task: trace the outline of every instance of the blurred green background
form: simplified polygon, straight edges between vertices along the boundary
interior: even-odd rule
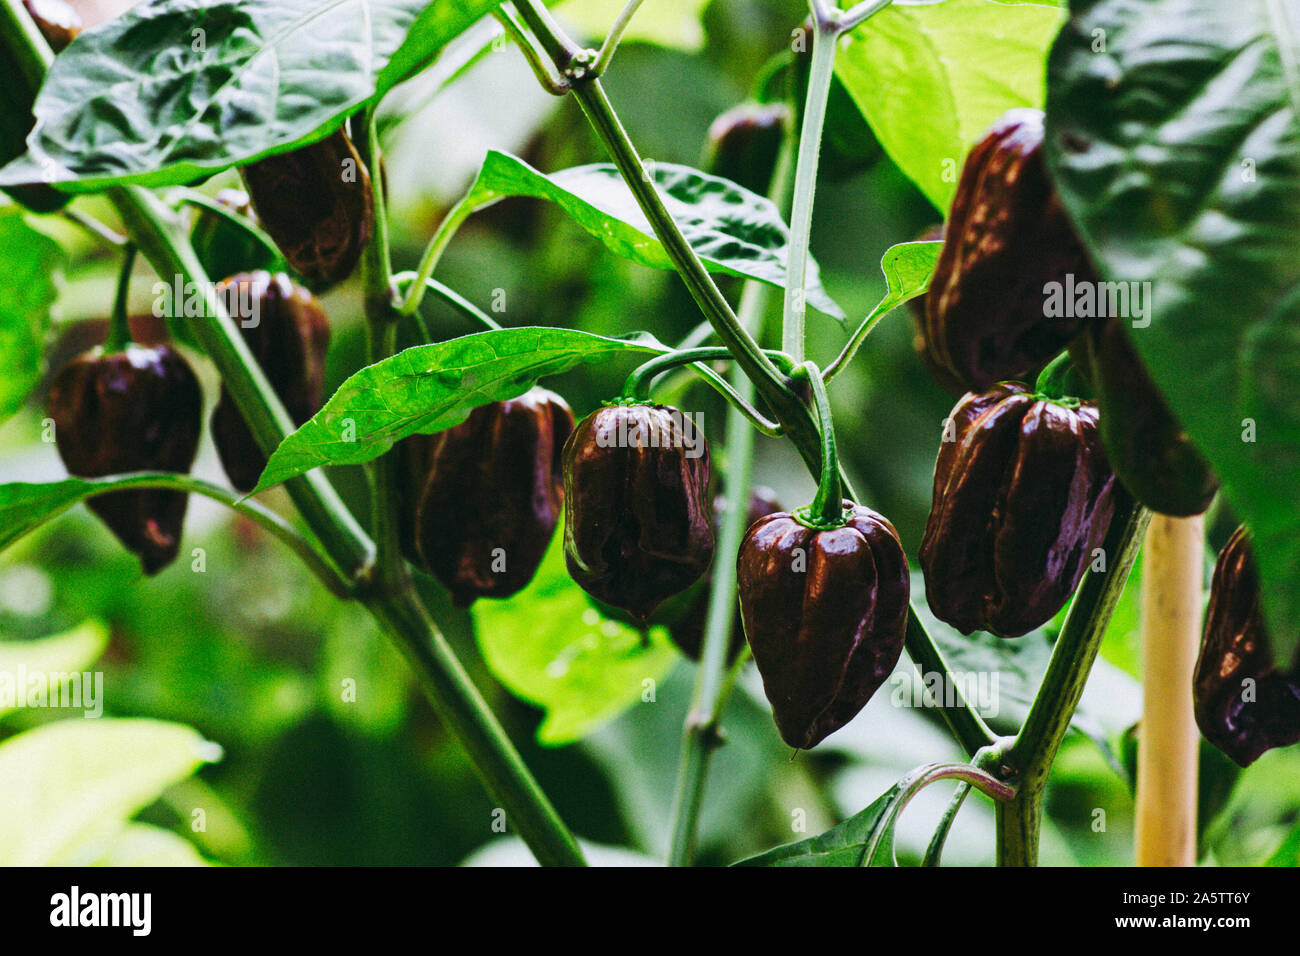
[[[112,632],[103,666],[110,715],[156,717],[191,725],[224,749],[224,757],[166,792],[140,818],[188,837],[208,860],[229,864],[442,864],[527,861],[520,843],[492,831],[492,804],[393,651],[363,612],[336,602],[275,541],[207,500],[192,500],[182,559],[151,580],[82,507],[20,542],[0,559],[0,637],[34,639],[96,618]],[[905,657],[896,676],[849,727],[794,760],[778,738],[753,667],[746,671],[725,718],[726,743],[713,763],[702,823],[700,863],[721,864],[825,829],[866,806],[915,764],[961,757],[933,710],[908,705],[913,669]],[[461,655],[569,825],[608,862],[651,863],[664,856],[683,724],[694,665],[663,648],[652,702],[636,698],[578,742],[554,748],[534,742],[544,714],[506,691],[484,664],[470,619],[427,578],[421,582]],[[560,325],[613,334],[645,328],[667,342],[682,338],[701,318],[676,278],[614,258],[550,205],[514,198],[470,219],[439,266],[438,277],[482,306],[503,300],[505,325]],[[413,268],[425,238],[472,178],[487,148],[515,152],[543,171],[606,159],[575,105],[542,93],[515,48],[502,44],[431,100],[412,89],[393,102],[427,103],[390,132],[386,145],[397,268]],[[653,160],[698,165],[712,119],[750,96],[769,57],[785,48],[807,7],[793,0],[720,0],[662,5],[657,21],[675,48],[629,40],[606,79],[607,90],[641,152]],[[951,399],[932,381],[912,349],[911,321],[902,309],[885,320],[832,391],[842,456],[866,502],[891,517],[913,558],[925,523],[934,453]],[[1045,864],[1131,865],[1132,801],[1120,739],[1138,715],[1135,576],[1107,638],[1079,725],[1062,752],[1048,796],[1042,858]],[[886,157],[858,169],[830,168],[819,185],[812,244],[826,287],[854,321],[881,298],[880,254],[939,221],[939,214]],[[1225,864],[1293,863],[1300,850],[1300,753],[1272,751],[1239,777],[1211,754],[1204,762],[1204,859]],[[117,266],[70,229],[48,226],[74,253],[59,308],[54,363],[95,342],[111,301]],[[42,394],[0,429],[0,481],[41,481],[63,475],[53,446],[41,442]],[[349,284],[325,298],[335,334],[330,387],[363,364],[357,289]],[[815,486],[785,443],[759,438],[756,477],[790,507],[810,500]],[[956,822],[944,862],[985,865],[993,859],[992,810],[975,794]],[[1040,634],[988,647],[985,674],[1008,654],[999,685],[1002,721],[1015,718],[1016,665],[1045,662],[1048,640]],[[617,391],[630,367],[610,363],[550,380],[581,416]],[[900,861],[917,862],[952,788],[930,787],[905,812],[897,839]],[[511,641],[527,642],[539,616],[530,591],[490,616],[508,655]],[[694,386],[676,401],[703,415],[710,438],[720,449],[725,408],[706,387]],[[846,333],[833,321],[810,312],[810,355],[825,362],[838,352]],[[429,300],[424,316],[442,337],[471,331],[462,318]],[[365,514],[365,485],[357,469],[331,475],[358,514]],[[25,710],[0,727],[6,737],[62,714]],[[133,286],[133,311],[148,311],[153,277],[140,267]],[[225,483],[206,435],[195,474]],[[198,360],[210,412],[218,386],[210,367]],[[1212,520],[1217,545],[1232,527],[1229,515]],[[206,831],[189,826],[194,807],[206,808]],[[340,693],[345,680],[356,681],[355,702]],[[201,573],[185,556],[203,550]],[[282,491],[265,500],[288,511]],[[776,346],[774,311],[766,338]],[[230,174],[208,186],[238,184]],[[945,641],[963,640],[935,624]]]

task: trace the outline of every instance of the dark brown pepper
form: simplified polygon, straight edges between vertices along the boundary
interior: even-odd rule
[[[1031,379],[1081,330],[1083,318],[1048,316],[1046,287],[1073,274],[1075,283],[1096,282],[1095,272],[1049,181],[1043,155],[1043,116],[1038,110],[1014,109],[1003,115],[971,152],[964,165],[945,232],[944,244],[928,294],[924,334],[934,360],[972,391],[983,391],[1000,380]]]
[[[1075,408],[1037,397],[1019,383],[1001,383],[985,393],[966,395],[953,409],[936,463],[932,504],[919,554],[930,608],[937,617],[966,634],[982,629],[1006,637],[1019,636],[1049,621],[1071,596],[1105,536],[1114,509],[1113,480],[1098,433],[1096,408],[1084,402]]]
[[[287,275],[259,271],[231,276],[217,286],[229,313],[239,325],[245,342],[296,425],[302,425],[321,407],[330,328],[320,304],[308,290],[294,283]],[[212,434],[222,465],[233,486],[244,493],[254,489],[267,461],[230,393],[223,387],[211,420]]]
[[[706,438],[687,415],[663,406],[639,404],[603,407],[581,421],[564,447],[565,527],[566,562],[573,579],[597,600],[625,609],[644,622],[661,602],[696,582],[709,567],[715,546],[712,513],[708,496],[709,456]]]
[[[313,287],[326,287],[346,279],[354,270],[374,228],[374,211],[370,176],[343,127],[321,141],[244,166],[241,172],[261,224],[283,253],[287,262]]]
[[[1100,429],[1109,462],[1121,482],[1137,501],[1153,511],[1174,516],[1189,516],[1203,513],[1212,502],[1219,485],[1210,467],[1178,423],[1145,368],[1118,320],[1091,321],[1081,339],[1087,351],[1093,389],[1100,414]]]
[[[198,259],[208,277],[214,280],[222,280],[240,273],[272,268],[276,258],[264,244],[257,241],[249,232],[209,211],[201,209],[197,213],[191,233],[191,243]],[[223,189],[214,196],[216,202],[255,225],[259,224],[248,195],[238,189]]]
[[[478,406],[462,424],[433,435],[407,438],[410,462],[424,475],[417,500],[412,540],[420,562],[446,586],[458,606],[467,606],[479,597],[506,598],[522,590],[536,574],[559,521],[564,495],[561,474],[561,452],[575,424],[571,410],[560,396],[539,386],[517,398]]]
[[[708,132],[708,145],[703,168],[716,175],[726,178],[759,195],[766,195],[778,160],[790,112],[786,105],[745,103],[722,114],[712,123]]]
[[[1293,662],[1289,670],[1279,670],[1275,665],[1263,619],[1258,573],[1245,527],[1238,528],[1217,557],[1201,648],[1195,670],[1193,688],[1195,720],[1203,736],[1240,766],[1247,766],[1269,749],[1300,742],[1300,662]]]
[[[62,0],[23,0],[23,4],[48,44],[56,54],[62,51],[80,34],[83,25],[81,17],[70,5]]]
[[[669,624],[669,634],[674,643],[682,653],[692,660],[699,661],[702,650],[708,613],[712,568],[701,580],[691,587],[690,594],[692,599],[684,612]],[[761,518],[782,510],[771,489],[760,486],[752,489],[747,511],[746,528],[750,527]],[[738,613],[734,621],[726,658],[729,664],[735,660],[745,643],[743,623]],[[713,501],[715,527],[720,527],[725,510],[726,495],[718,495]]]
[[[71,475],[88,478],[142,471],[188,472],[194,460],[200,434],[202,395],[196,376],[182,357],[166,346],[144,347],[130,344],[123,352],[106,353],[96,348],[71,361],[55,377],[49,397],[49,412],[54,421],[57,450]],[[188,495],[158,488],[108,492],[88,500],[88,506],[141,561],[145,574],[153,575],[177,557]]]
[[[850,721],[890,675],[904,646],[910,582],[906,558],[893,526],[883,516],[846,500],[847,525],[818,531],[786,512],[766,516],[750,527],[741,546],[737,569],[741,610],[746,635],[783,740],[794,748],[809,749]]]

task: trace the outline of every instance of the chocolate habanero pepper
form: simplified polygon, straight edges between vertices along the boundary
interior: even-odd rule
[[[1049,314],[1048,283],[1095,282],[1095,273],[1049,181],[1043,155],[1043,114],[1037,110],[1015,109],[1002,116],[970,153],[963,168],[944,235],[944,244],[928,293],[924,335],[935,361],[975,392],[1004,380],[1033,376],[1078,333],[1084,319]]]
[[[262,226],[283,253],[288,264],[314,287],[326,287],[346,279],[353,271],[374,230],[374,211],[370,175],[342,126],[333,134],[315,143],[252,163],[240,170]]]
[[[966,634],[982,629],[1004,637],[1020,636],[1050,620],[1070,597],[1104,538],[1114,510],[1114,481],[1098,433],[1096,408],[1090,404],[1044,399],[1018,383],[1008,383],[960,399],[949,418],[935,468],[932,504],[919,554],[930,608],[936,616]]]
[[[57,450],[71,475],[89,478],[140,471],[188,472],[195,458],[201,427],[202,394],[196,377],[184,358],[166,346],[144,347],[130,343],[121,353],[94,349],[74,359],[55,376],[49,396],[49,412],[54,421]],[[145,573],[151,575],[168,565],[178,554],[182,526],[188,500],[186,493],[162,489],[134,489],[106,493],[87,500],[88,506],[141,561]]]
[[[668,626],[669,636],[681,652],[692,660],[698,661],[702,651],[709,606],[712,575],[711,569],[689,592],[691,599],[685,611]],[[746,529],[767,515],[783,510],[771,489],[759,486],[752,489],[747,509]],[[734,620],[726,660],[730,663],[736,659],[745,643],[743,623],[738,613]],[[726,503],[726,495],[719,495],[713,500],[715,527],[721,527]]]
[[[750,527],[742,543],[737,566],[740,601],[745,633],[783,740],[794,748],[809,749],[851,720],[890,675],[904,646],[910,582],[906,557],[893,526],[882,515],[846,500],[844,526],[820,529],[808,523],[805,512],[769,514]]]
[[[689,416],[663,405],[621,404],[601,408],[581,421],[565,445],[563,456],[566,564],[573,579],[596,599],[626,610],[644,622],[660,603],[696,582],[710,566],[715,546],[712,511],[708,497],[709,455],[706,437]]]
[[[564,492],[561,476],[561,451],[574,426],[572,411],[558,394],[536,386],[520,397],[478,406],[461,424],[430,436],[412,436],[424,445],[415,459],[427,470],[417,500],[414,540],[421,563],[448,588],[457,606],[467,606],[479,597],[506,598],[522,590],[536,574],[559,521]]]
[[[1093,389],[1100,415],[1099,426],[1109,461],[1119,480],[1137,501],[1153,511],[1171,516],[1189,516],[1203,513],[1212,502],[1219,485],[1209,465],[1184,432],[1146,370],[1118,320],[1108,319],[1091,322],[1081,338],[1087,353]]]
[[[245,342],[296,425],[305,423],[321,406],[330,330],[328,321],[318,301],[308,290],[292,282],[287,275],[259,271],[231,276],[216,287],[230,314],[237,321]],[[233,486],[244,493],[254,489],[267,461],[230,393],[223,387],[211,420],[212,434],[222,465]]]
[[[1240,766],[1247,766],[1267,750],[1300,742],[1300,667],[1295,661],[1285,673],[1275,667],[1262,613],[1258,573],[1245,527],[1236,530],[1217,558],[1199,657],[1194,671],[1193,690],[1195,719],[1203,736]]]
[[[83,21],[75,9],[63,0],[22,0],[24,6],[52,50],[57,54],[69,45],[82,31]]]
[[[710,126],[705,159],[701,168],[730,180],[759,195],[766,195],[777,163],[790,113],[786,104],[744,103],[718,116]]]

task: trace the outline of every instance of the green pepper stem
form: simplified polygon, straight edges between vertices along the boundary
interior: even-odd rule
[[[411,316],[418,308],[428,287],[428,283],[443,253],[462,224],[477,207],[470,202],[471,194],[467,193],[448,211],[430,239],[423,252],[416,271],[416,277],[405,299],[396,307],[401,316]]]
[[[817,492],[809,511],[812,521],[820,527],[833,527],[843,525],[843,496],[830,403],[820,371],[814,362],[808,361],[799,367],[800,377],[806,377],[811,389],[821,435],[822,456]]]
[[[627,0],[598,51],[590,67],[591,75],[600,76],[608,66],[621,40],[635,13],[642,4],[643,0]]]
[[[984,748],[993,745],[997,738],[966,698],[961,688],[961,682],[951,679],[951,670],[938,647],[925,629],[913,605],[909,605],[905,639],[905,646],[909,656],[920,673],[923,681],[931,674],[943,675],[947,679],[940,685],[952,690],[953,706],[948,706],[945,700],[934,700],[951,732],[969,755],[974,755]]]
[[[626,379],[621,399],[628,402],[649,402],[652,382],[660,374],[675,367],[687,365],[717,391],[757,429],[772,438],[782,434],[780,425],[766,418],[728,382],[710,367],[701,363],[712,361],[732,360],[734,356],[726,347],[714,346],[680,350],[657,356],[635,369]],[[780,362],[784,357],[775,352],[772,357]]]
[[[129,322],[128,305],[130,280],[137,255],[137,248],[132,244],[127,244],[124,249],[115,298],[104,348],[106,352],[119,352],[125,350],[132,340]]]
[[[1152,514],[1136,503],[1116,484],[1115,512],[1101,549],[1106,558],[1106,571],[1088,572],[1071,606],[1041,684],[1024,723],[1005,759],[1018,784],[1017,798],[996,808],[998,866],[1036,866],[1043,797],[1050,769],[1076,709],[1111,616],[1119,601]]]

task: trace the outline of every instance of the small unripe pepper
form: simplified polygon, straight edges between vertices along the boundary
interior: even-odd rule
[[[218,281],[240,273],[269,268],[275,260],[270,251],[247,231],[209,211],[200,208],[191,231],[191,243],[198,259],[208,277]],[[215,201],[254,224],[258,224],[247,193],[236,189],[223,189],[216,194]]]
[[[709,456],[706,438],[689,416],[665,406],[642,404],[604,406],[581,421],[564,447],[563,468],[566,505],[565,548],[567,566],[573,579],[596,599],[628,611],[644,622],[662,601],[692,585],[708,570],[715,546],[712,510],[708,496]]]
[[[1109,461],[1118,478],[1137,501],[1153,511],[1175,517],[1202,514],[1212,502],[1219,485],[1209,465],[1184,432],[1148,374],[1119,321],[1108,319],[1091,322],[1079,340],[1086,353],[1094,395],[1100,414],[1100,428]],[[1072,346],[1072,355],[1080,350]]]
[[[766,195],[776,166],[790,113],[787,105],[745,103],[719,115],[710,126],[704,168],[714,174],[728,179],[759,195]]]
[[[972,391],[983,391],[998,381],[1031,377],[1068,344],[1082,327],[1083,317],[1048,316],[1048,283],[1065,283],[1071,274],[1076,284],[1097,281],[1094,270],[1050,183],[1043,158],[1043,116],[1038,110],[1014,109],[1005,114],[973,149],[965,162],[944,234],[944,244],[927,297],[925,337],[934,360]]]
[[[574,426],[572,411],[558,394],[536,386],[520,397],[478,406],[462,424],[432,435],[412,436],[414,457],[425,475],[418,491],[413,538],[420,562],[448,588],[456,606],[467,606],[479,597],[506,598],[522,590],[535,576],[559,521],[564,495],[561,474],[561,451]]]
[[[1008,382],[962,398],[952,411],[936,463],[931,508],[919,554],[931,612],[963,633],[985,630],[1004,637],[1020,636],[1050,620],[1071,596],[1105,536],[1114,510],[1114,480],[1098,433],[1096,408],[1088,403],[1064,403],[1040,397],[1021,384]]]
[[[692,660],[698,661],[702,651],[710,598],[712,568],[691,590],[692,599],[684,612],[668,625],[669,634],[674,643],[682,653]],[[767,515],[783,510],[771,489],[760,486],[752,489],[747,509],[746,529]],[[726,658],[729,664],[734,661],[745,644],[744,626],[738,613],[734,620]],[[718,495],[713,502],[715,527],[720,527],[725,510],[726,495]]]
[[[740,601],[745,633],[783,740],[794,748],[809,749],[850,721],[890,675],[904,646],[910,586],[906,557],[893,526],[882,515],[846,500],[844,526],[821,529],[809,525],[803,512],[769,514],[750,527],[742,543],[737,566]]]
[[[294,283],[287,275],[259,271],[234,275],[216,287],[255,359],[296,425],[302,425],[321,407],[330,328],[320,304],[308,290]],[[211,420],[212,434],[222,465],[233,486],[244,493],[254,489],[267,461],[231,395],[223,386]]]
[[[54,421],[57,450],[71,475],[88,478],[141,471],[188,472],[194,460],[200,435],[202,395],[198,381],[185,359],[166,346],[144,347],[132,344],[119,353],[93,349],[70,362],[54,378],[49,397],[49,412]],[[154,574],[177,557],[188,495],[167,489],[133,489],[111,492],[88,499],[87,505],[141,561],[145,574]]]
[[[253,205],[264,228],[284,255],[287,262],[313,287],[326,287],[346,279],[353,271],[374,229],[374,209],[370,175],[342,126],[335,133],[315,143],[253,163],[241,169]]]
[[[1201,648],[1194,674],[1193,690],[1195,719],[1203,736],[1240,766],[1247,766],[1267,750],[1300,742],[1300,661],[1293,661],[1288,671],[1276,668],[1263,619],[1258,573],[1245,527],[1237,529],[1219,555],[1215,567]]]

